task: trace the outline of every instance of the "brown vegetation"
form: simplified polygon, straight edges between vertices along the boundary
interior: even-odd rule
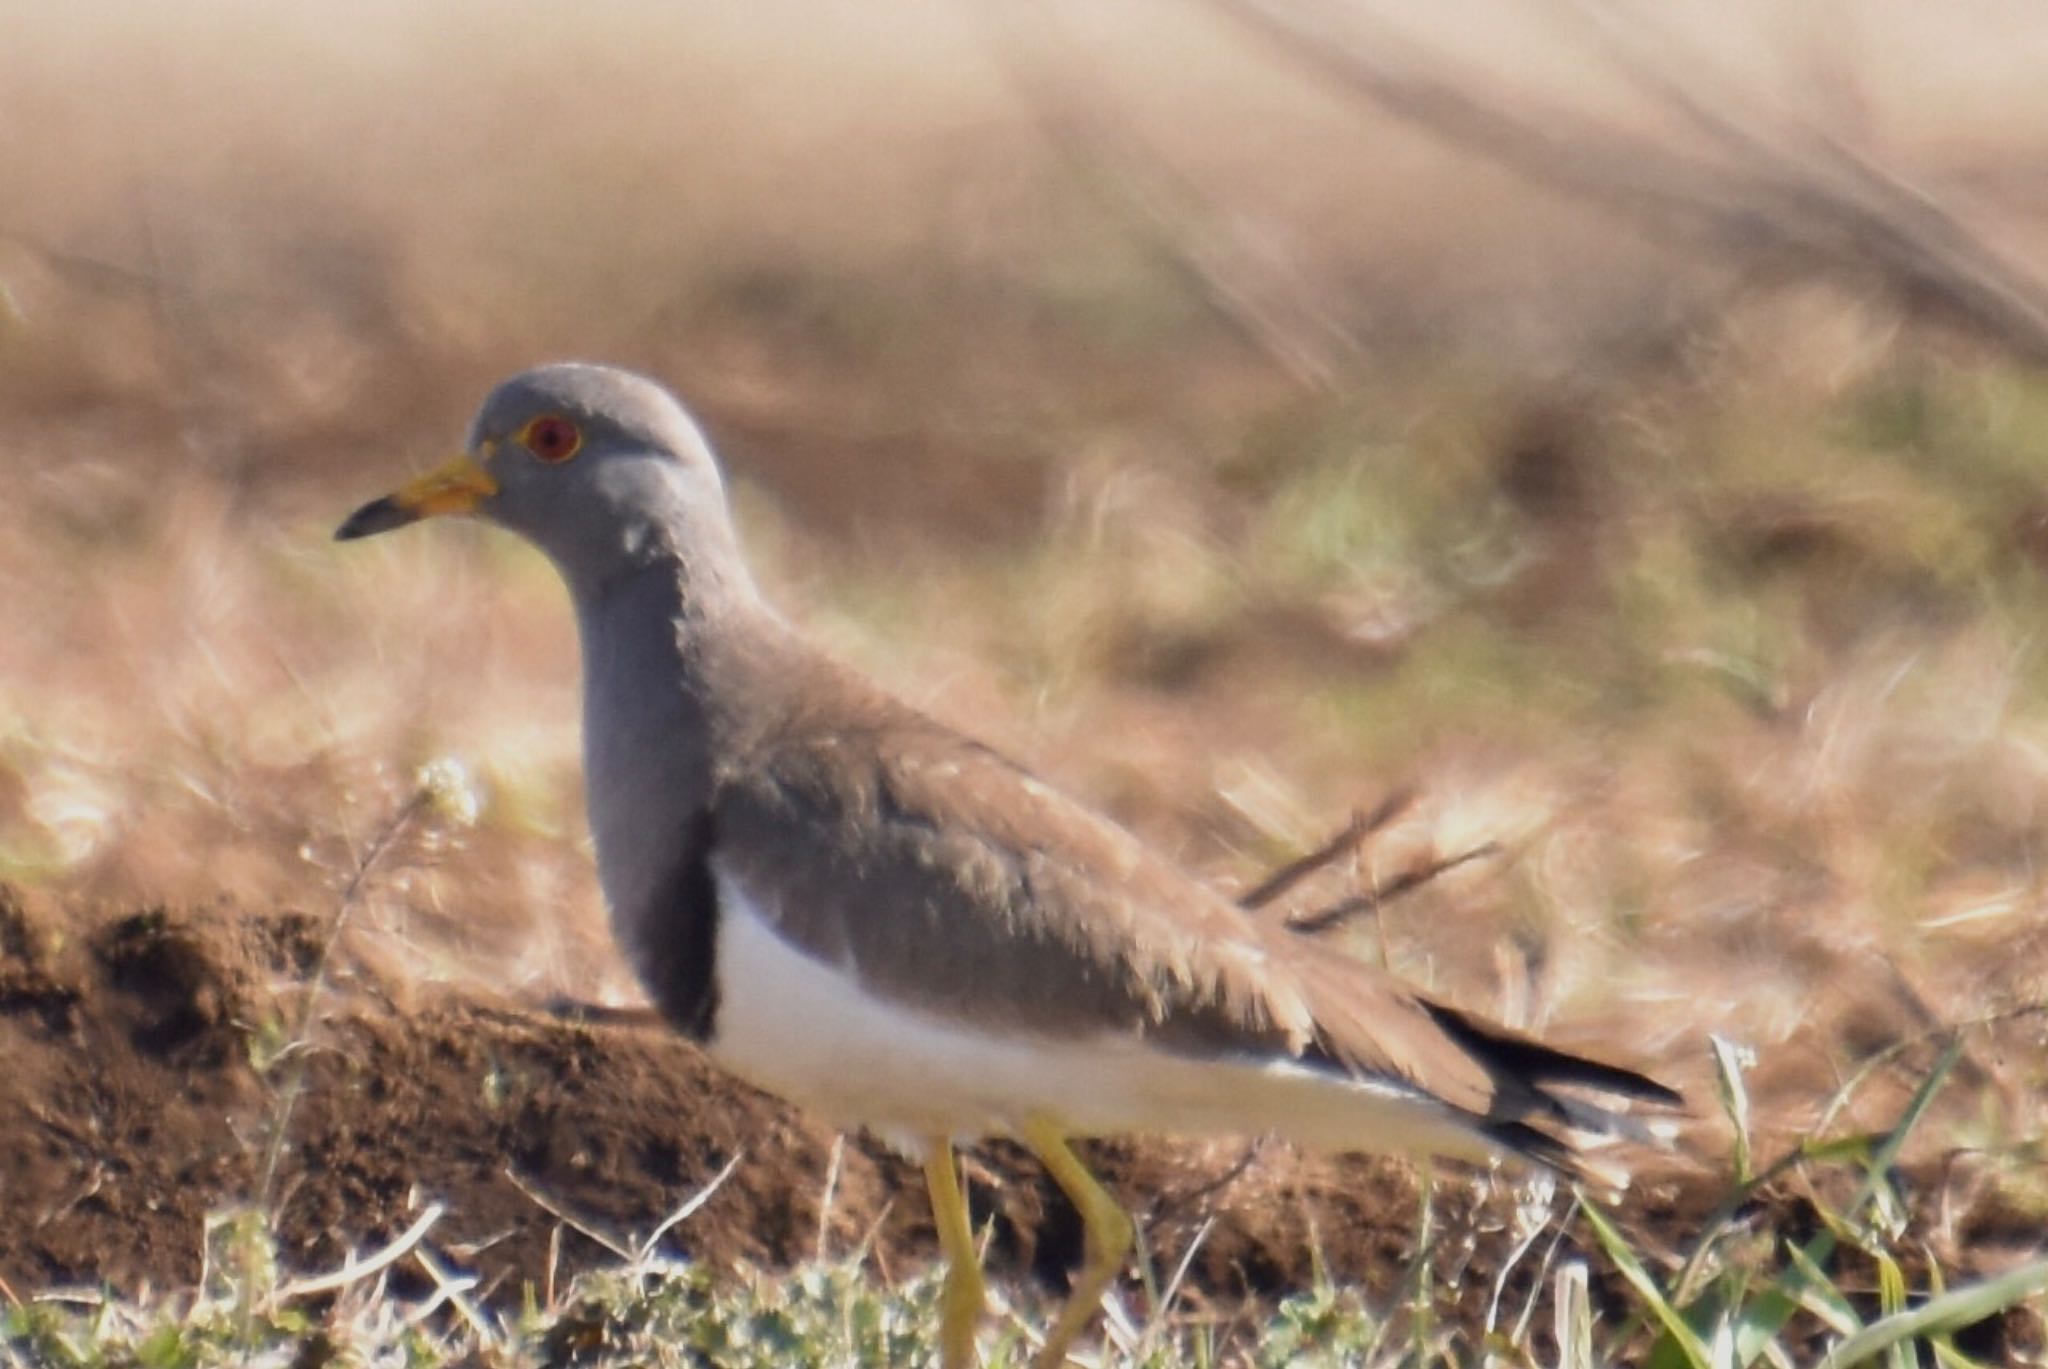
[[[692,1249],[777,1264],[814,1249],[831,1138],[724,1084],[669,1039],[536,1017],[549,995],[629,1003],[581,846],[573,650],[559,592],[537,561],[484,531],[438,527],[339,551],[325,537],[343,512],[446,449],[490,379],[539,359],[578,354],[640,366],[689,396],[733,468],[748,544],[778,597],[844,654],[1103,806],[1217,881],[1243,887],[1405,784],[1418,800],[1297,900],[1311,909],[1459,851],[1498,846],[1330,935],[1485,1010],[1670,1074],[1702,1104],[1677,1156],[1651,1162],[1628,1218],[1652,1239],[1710,1207],[1731,1138],[1711,1104],[1710,1033],[1752,1050],[1757,1153],[1890,1120],[1958,1026],[1968,1049],[1910,1156],[1927,1249],[1951,1270],[1991,1268],[2033,1244],[2042,1211],[2043,982],[2048,389],[1992,347],[1909,325],[1899,296],[1660,243],[1334,96],[1205,19],[1097,17],[1076,31],[1122,113],[1174,167],[1163,202],[1075,178],[1076,149],[1113,183],[1132,147],[1050,141],[973,10],[905,5],[885,33],[844,12],[623,7],[595,21],[483,7],[371,7],[350,21],[227,5],[95,16],[17,15],[0,109],[0,287],[0,882],[0,1021],[5,1202],[35,1215],[0,1236],[5,1280],[190,1279],[206,1214],[235,1201],[279,1201],[289,1251],[317,1263],[400,1222],[420,1189],[447,1200],[494,1277],[544,1278],[553,1219],[504,1177],[506,1163],[578,1213],[643,1232],[743,1145],[750,1158],[679,1239]],[[2043,36],[1859,12],[1858,138],[2020,262],[2042,242],[2020,169],[2036,165]],[[1162,1250],[1220,1211],[1202,1268],[1211,1297],[1282,1287],[1304,1270],[1304,1221],[1362,1278],[1412,1231],[1405,1169],[1262,1154],[1252,1171],[1152,1228]],[[349,906],[275,1193],[260,1191],[279,1078],[261,1044],[296,1021],[302,974]],[[1190,267],[1182,212],[1279,263],[1253,293],[1285,337],[1342,338],[1300,366]],[[894,1164],[856,1145],[841,1172],[829,1233],[844,1248],[880,1219],[884,1261],[920,1258]],[[1228,1171],[1238,1152],[1105,1147],[1139,1210]],[[480,819],[423,816],[344,901],[366,848],[411,801],[420,765],[458,758]],[[1043,1192],[995,1149],[984,1158],[1012,1267],[1044,1243]],[[1624,94],[1575,84],[1569,43],[1523,70],[1627,118]],[[1731,18],[1717,40],[1738,72],[1764,43]]]

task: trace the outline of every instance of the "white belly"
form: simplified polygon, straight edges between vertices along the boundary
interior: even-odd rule
[[[862,990],[848,969],[812,958],[783,939],[753,903],[720,872],[716,970],[720,995],[710,1053],[725,1069],[842,1127],[864,1126],[913,1155],[934,1141],[1014,1133],[1026,1118],[1046,1118],[1071,1135],[1141,1132],[1191,1135],[1276,1133],[1320,1149],[1434,1153],[1478,1160],[1494,1153],[1493,1145],[1443,1106],[1397,1083],[1350,1079],[1288,1060],[1200,1059],[1159,1053],[1134,1036],[1064,1039],[996,1034],[877,998]]]

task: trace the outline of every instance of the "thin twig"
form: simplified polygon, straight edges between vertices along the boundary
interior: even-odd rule
[[[411,1253],[426,1233],[446,1213],[443,1204],[435,1203],[429,1206],[414,1223],[378,1253],[363,1261],[354,1261],[352,1254],[340,1269],[327,1274],[294,1280],[282,1286],[275,1296],[280,1303],[345,1288],[381,1271]]]
[[[609,1251],[623,1261],[631,1262],[635,1259],[632,1249],[624,1243],[572,1215],[561,1206],[528,1184],[508,1165],[502,1172],[515,1188],[560,1222]]]
[[[1431,861],[1403,872],[1388,883],[1369,892],[1347,898],[1321,909],[1289,917],[1284,924],[1287,930],[1306,935],[1319,934],[1362,912],[1376,911],[1424,884],[1462,865],[1499,853],[1502,848],[1496,843],[1488,842],[1456,855]]]
[[[1831,1098],[1813,1132],[1817,1134],[1827,1129],[1847,1106],[1856,1092],[1883,1067],[1904,1053],[1974,1031],[2001,1026],[2014,1021],[2048,1014],[2048,1003],[2028,1003],[1961,1020],[1951,1024],[1932,1027],[1915,1035],[1895,1041],[1872,1053]]]
[[[1525,1344],[1539,1304],[1544,1275],[1551,1269],[1583,1201],[1581,1194],[1576,1190],[1572,1190],[1567,1208],[1555,1224],[1553,1236],[1539,1266],[1523,1309],[1516,1322],[1511,1338],[1513,1344]]]
[[[1125,1360],[1136,1358],[1138,1347],[1144,1338],[1145,1331],[1138,1327],[1127,1306],[1121,1289],[1114,1284],[1103,1293],[1101,1308],[1105,1347],[1113,1343]]]
[[[308,980],[298,1021],[287,1048],[302,1046],[310,1036],[336,948],[373,870],[395,845],[402,834],[432,800],[432,791],[423,785],[415,790],[380,832],[343,887],[330,928]],[[269,1211],[277,1173],[287,1142],[291,1119],[305,1086],[308,1069],[302,1054],[285,1080],[265,1158],[262,1181],[259,1190],[264,1211]]]
[[[410,1313],[406,1320],[411,1325],[420,1325],[444,1303],[454,1307],[486,1346],[495,1345],[498,1338],[496,1329],[484,1313],[468,1295],[478,1285],[475,1276],[457,1275],[442,1266],[426,1247],[422,1246],[412,1251],[413,1258],[429,1276],[436,1286],[436,1297]]]
[[[557,1280],[559,1271],[563,1223],[558,1220],[550,1229],[543,1284],[545,1309],[552,1314],[557,1308]]]
[[[1260,1137],[1247,1145],[1236,1161],[1218,1175],[1189,1190],[1165,1194],[1152,1205],[1147,1216],[1147,1222],[1155,1223],[1167,1216],[1205,1200],[1233,1183],[1247,1171],[1264,1149],[1265,1137]]]
[[[831,1217],[844,1158],[845,1144],[845,1132],[837,1132],[829,1153],[825,1182],[820,1200],[813,1259],[822,1265],[827,1258]]]
[[[1204,1220],[1185,1249],[1148,1320],[1133,1357],[1142,1361],[1152,1348],[1154,1339],[1169,1322],[1173,1306],[1179,1296],[1196,1258],[1215,1228],[1218,1219],[1212,1214]]]
[[[651,1260],[660,1241],[671,1229],[697,1212],[720,1190],[735,1171],[745,1156],[743,1148],[734,1153],[718,1173],[659,1224],[640,1247],[634,1260],[635,1265],[645,1265]]]
[[[1369,812],[1355,811],[1347,826],[1313,851],[1284,865],[1238,897],[1238,905],[1248,910],[1259,909],[1286,894],[1303,880],[1351,852],[1368,837],[1380,831],[1413,806],[1418,794],[1412,787],[1395,790]]]
[[[652,1261],[660,1241],[671,1229],[697,1212],[726,1183],[743,1159],[746,1151],[742,1150],[735,1153],[717,1173],[664,1219],[644,1241],[632,1245],[600,1230],[595,1223],[575,1217],[564,1207],[525,1181],[509,1165],[502,1171],[515,1188],[558,1220],[609,1251],[635,1269],[645,1268]]]

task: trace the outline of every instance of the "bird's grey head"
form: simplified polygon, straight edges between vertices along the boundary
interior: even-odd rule
[[[555,562],[576,593],[594,592],[616,577],[647,566],[675,564],[701,593],[746,586],[717,466],[701,433],[681,404],[656,382],[621,369],[581,363],[558,363],[529,370],[504,381],[488,396],[472,423],[463,453],[444,465],[356,511],[336,532],[340,540],[368,536],[440,514],[473,514],[523,535]]]

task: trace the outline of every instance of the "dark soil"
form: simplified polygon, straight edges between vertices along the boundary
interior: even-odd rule
[[[273,1212],[287,1263],[317,1273],[404,1230],[430,1201],[447,1206],[428,1243],[444,1262],[479,1273],[488,1297],[510,1303],[530,1287],[543,1298],[578,1271],[618,1260],[578,1225],[634,1244],[745,1150],[732,1179],[665,1238],[664,1249],[725,1269],[786,1267],[817,1254],[835,1137],[780,1103],[723,1077],[688,1044],[655,1026],[582,1024],[509,1003],[455,995],[405,1010],[354,975],[349,990],[329,989],[308,1045],[284,1052],[327,931],[311,918],[215,908],[91,917],[0,889],[0,1202],[0,1279],[20,1293],[61,1285],[174,1288],[198,1281],[208,1217],[252,1204]],[[1191,1268],[1187,1305],[1225,1316],[1311,1283],[1317,1251],[1332,1275],[1396,1298],[1418,1237],[1417,1172],[1395,1161],[1306,1157],[1282,1148],[1115,1140],[1090,1146],[1090,1162],[1137,1214],[1158,1267],[1170,1271],[1205,1222],[1214,1221]],[[921,1268],[934,1251],[919,1173],[867,1138],[848,1138],[821,1229],[824,1252],[841,1256],[871,1238],[873,1265],[887,1277]],[[978,1222],[994,1217],[993,1270],[1058,1287],[1081,1251],[1072,1210],[1021,1152],[996,1143],[966,1157]],[[1478,1185],[1447,1181],[1435,1189],[1437,1262],[1477,1323],[1510,1243],[1506,1197],[1481,1198]],[[1641,1250],[1679,1250],[1723,1191],[1706,1173],[1677,1168],[1637,1183],[1618,1218]],[[1792,1236],[1812,1212],[1788,1192],[1758,1202],[1758,1220]],[[1990,1332],[1996,1353],[2019,1353],[2039,1329],[2018,1315]],[[295,1077],[304,1081],[268,1191],[264,1171]],[[1532,1260],[1509,1278],[1508,1307],[1520,1307]]]

